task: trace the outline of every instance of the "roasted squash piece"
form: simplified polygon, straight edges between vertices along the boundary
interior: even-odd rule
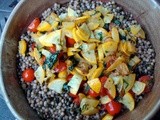
[[[113,99],[116,97],[116,88],[112,79],[110,78],[108,78],[104,85],[105,89],[106,87],[107,89],[108,90],[110,94]]]
[[[25,40],[21,40],[20,42],[19,40],[19,54],[21,54],[22,56],[26,56],[25,55],[27,48],[27,44]]]
[[[100,78],[95,78],[93,79],[87,81],[89,82],[87,82],[91,89],[97,93],[99,93],[101,88],[101,83],[99,79]]]
[[[123,79],[123,87],[125,91],[126,94],[129,90],[131,90],[134,85],[136,76],[135,74],[131,74],[127,76],[124,76]]]
[[[124,104],[131,112],[133,110],[135,106],[135,102],[133,96],[128,92],[123,96],[122,100],[122,104]]]

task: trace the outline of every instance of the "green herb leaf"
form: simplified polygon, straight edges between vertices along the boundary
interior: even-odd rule
[[[103,39],[103,36],[101,31],[99,34],[98,32],[99,38],[100,36],[100,41],[104,40]]]
[[[120,39],[122,40],[126,40],[126,36],[124,36],[120,34]]]
[[[57,52],[53,54],[45,60],[43,67],[45,70],[46,66],[47,65],[50,70],[57,61],[58,59],[59,52]]]
[[[107,23],[106,22],[103,28],[106,30],[109,31],[109,24]]]
[[[72,65],[68,68],[71,72],[78,64],[80,62],[77,60],[72,56],[71,55],[70,60],[72,61]]]
[[[63,90],[67,92],[68,94],[70,90],[70,86],[68,86],[66,82],[63,86]]]
[[[78,49],[82,50],[83,48],[82,44],[81,47],[80,45]]]
[[[120,26],[121,24],[121,22],[117,19],[116,18],[113,22],[117,25]]]
[[[88,94],[88,92],[90,89],[89,85],[87,85],[89,84],[85,85],[84,89],[84,93],[87,94]]]
[[[124,78],[123,80],[125,84],[125,90],[129,85],[129,84]]]

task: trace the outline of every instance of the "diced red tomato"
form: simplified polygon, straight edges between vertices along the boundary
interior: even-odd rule
[[[67,56],[66,52],[60,52],[58,56],[58,58],[59,60],[64,62],[66,60]]]
[[[108,91],[105,87],[104,89],[104,85],[107,79],[107,77],[106,76],[102,76],[100,79],[100,80],[102,84],[100,92],[100,96],[104,96],[107,95]]]
[[[99,96],[100,95],[91,89],[88,91],[88,93],[91,97],[95,98]]]
[[[69,83],[70,79],[74,76],[71,74],[69,74],[66,79]]]
[[[33,51],[36,46],[36,43],[32,43],[31,48]]]
[[[56,51],[56,45],[53,44],[53,46],[49,47],[49,51],[54,54]]]
[[[141,77],[140,76],[139,81],[140,81],[146,84],[146,86],[144,92],[145,93],[149,93],[151,91],[153,84],[151,80],[151,77],[149,75],[145,75]]]
[[[73,47],[76,42],[75,41],[73,38],[66,37],[66,43],[67,47]]]
[[[102,84],[103,86],[108,78],[106,76],[102,76],[100,79],[100,80]]]
[[[73,102],[78,105],[80,105],[80,101],[79,96],[75,98],[74,98]]]
[[[113,100],[112,101],[106,104],[105,107],[105,108],[109,114],[114,116],[118,114],[119,113],[120,113],[122,107],[121,103],[117,102]]]
[[[76,95],[75,95],[71,93],[69,93],[69,96],[73,98],[76,98],[80,96]]]
[[[34,70],[30,68],[29,68],[25,70],[24,70],[22,74],[22,78],[23,78],[25,82],[32,82],[33,81],[35,77],[34,74]]]
[[[109,99],[113,99],[109,92],[104,86],[104,85],[108,78],[106,76],[102,76],[100,79],[100,80],[102,84],[101,89],[99,94],[101,95],[99,96],[103,96],[102,97],[106,95],[107,95],[111,98]]]
[[[38,27],[40,23],[40,19],[39,18],[35,18],[28,27],[28,30],[32,32],[37,32],[37,27]]]
[[[106,89],[107,88],[101,87],[100,93],[100,97],[101,95],[102,97],[108,94],[108,90]]]
[[[54,72],[59,72],[63,71],[67,69],[67,64],[64,62],[59,61],[59,62],[56,66],[54,70],[56,71]]]

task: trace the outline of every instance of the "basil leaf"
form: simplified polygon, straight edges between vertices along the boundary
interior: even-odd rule
[[[49,57],[47,58],[46,59],[43,66],[44,70],[46,68],[46,64],[50,70],[56,62],[57,62],[59,53],[57,52],[53,54]]]
[[[71,62],[72,60],[72,64],[68,69],[71,71],[78,65],[79,61],[77,60],[72,56],[73,57],[70,57]]]

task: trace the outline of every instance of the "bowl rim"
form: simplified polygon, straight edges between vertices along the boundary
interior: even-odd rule
[[[24,120],[24,119],[15,109],[12,105],[11,100],[10,102],[9,97],[5,88],[3,79],[2,68],[2,58],[0,61],[0,85],[1,93],[4,99],[4,100],[6,103],[11,112],[14,116],[16,119],[20,120]],[[5,39],[5,37],[7,33],[8,27],[9,29],[10,24],[13,19],[13,16],[16,15],[14,14],[18,12],[19,8],[23,5],[26,0],[20,0],[19,2],[15,7],[11,13],[4,27],[3,31],[1,35],[0,44],[0,56],[2,56],[2,51]]]
[[[16,119],[20,120],[24,120],[24,119],[15,109],[12,105],[11,100],[10,102],[9,97],[5,88],[2,73],[2,58],[0,61],[0,87],[1,93],[4,99],[4,100],[6,103],[11,112],[14,116]],[[2,51],[5,39],[5,37],[7,33],[7,31],[10,25],[12,20],[13,20],[13,17],[18,11],[21,7],[27,0],[20,0],[19,2],[12,11],[6,23],[2,33],[1,35],[0,42],[0,56],[2,56]],[[145,116],[144,120],[147,120],[152,118],[159,109],[160,107],[160,99],[155,105],[151,111]],[[160,8],[160,3],[157,2],[159,1],[154,0],[150,0],[159,7],[157,8]]]

